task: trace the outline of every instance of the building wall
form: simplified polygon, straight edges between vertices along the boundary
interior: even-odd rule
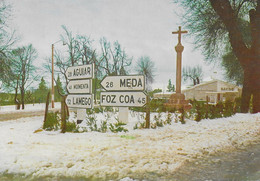
[[[201,84],[189,89],[185,90],[182,91],[182,92],[185,96],[186,99],[193,99],[206,101],[206,92],[216,92],[217,90],[217,81],[213,82],[205,84]]]
[[[218,95],[220,99],[220,100],[224,101],[225,100],[233,100],[237,97],[241,96],[242,89],[241,88],[237,86],[223,81],[217,80],[209,82],[200,84],[193,87],[189,89],[183,90],[182,92],[185,96],[186,99],[194,99],[204,101],[206,101],[206,97],[209,96],[210,103],[211,102],[219,101],[218,100]]]

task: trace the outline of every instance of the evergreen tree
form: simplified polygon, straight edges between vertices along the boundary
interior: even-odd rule
[[[43,77],[42,76],[41,81],[39,85],[38,90],[47,91],[48,89],[48,88],[45,81]]]
[[[64,94],[64,91],[62,87],[62,83],[61,83],[59,75],[58,76],[56,83],[56,86],[53,88],[55,89],[54,96],[55,101],[57,102],[61,101],[61,95],[59,94]]]
[[[38,88],[35,92],[35,101],[41,103],[45,101],[47,95],[49,90],[43,77],[42,76],[41,81],[39,84]]]
[[[175,91],[175,87],[174,84],[171,83],[171,79],[169,79],[167,88],[167,92],[174,92]]]

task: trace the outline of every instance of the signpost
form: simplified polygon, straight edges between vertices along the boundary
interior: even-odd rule
[[[122,107],[143,107],[146,103],[147,102],[146,98],[146,94],[142,92],[101,92],[100,99],[101,106],[105,106]]]
[[[92,84],[90,83],[92,83],[91,79],[84,79],[80,80],[73,80],[69,81],[69,83],[67,85],[67,89],[69,93],[74,94],[81,93],[85,93],[90,94],[92,89]]]
[[[102,87],[107,91],[105,92],[101,92],[100,98],[100,102],[101,106],[106,106],[119,107],[119,113],[118,117],[119,121],[126,123],[128,122],[128,107],[142,107],[146,104],[147,100],[147,95],[143,92],[145,89],[145,79],[144,75],[129,75],[125,76],[106,76],[101,82]]]
[[[86,109],[88,108],[92,108],[93,101],[93,97],[92,94],[77,95],[69,94],[66,99],[66,105],[67,103],[68,107],[73,108],[82,108]]]
[[[66,71],[66,75],[69,80],[82,79],[92,79],[94,76],[94,64],[86,64],[88,65],[84,65],[68,67],[68,69]]]
[[[67,96],[66,100],[66,104],[67,104],[69,108],[77,108],[77,122],[80,123],[86,116],[86,110],[84,109],[92,108],[93,106],[92,84],[92,78],[94,78],[94,64],[88,64],[86,65],[75,66],[69,67],[66,71],[66,75],[69,80],[70,80],[67,86],[67,89],[70,94]]]
[[[143,91],[145,88],[145,80],[143,75],[129,75],[127,76],[106,76],[101,82],[102,87],[107,91]]]

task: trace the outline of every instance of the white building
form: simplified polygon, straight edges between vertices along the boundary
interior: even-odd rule
[[[221,80],[215,79],[209,81],[203,82],[202,83],[183,90],[182,89],[182,93],[185,95],[185,99],[187,100],[191,99],[195,99],[199,101],[206,101],[208,96],[208,101],[211,103],[216,103],[219,101],[231,100],[232,101],[236,98],[241,96],[242,90],[242,88],[233,84]],[[158,93],[153,96],[156,98],[163,98],[168,99],[172,93],[166,92],[168,93]]]

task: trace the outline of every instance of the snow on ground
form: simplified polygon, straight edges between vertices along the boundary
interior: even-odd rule
[[[138,114],[132,112],[129,116],[128,132],[124,133],[103,133],[95,132],[73,133],[67,133],[63,134],[58,131],[49,132],[45,131],[34,133],[34,131],[42,127],[43,117],[39,117],[23,118],[16,120],[0,122],[0,173],[23,173],[27,175],[32,175],[36,177],[45,176],[79,176],[99,178],[122,178],[129,177],[134,178],[138,175],[145,175],[146,173],[167,174],[171,174],[178,168],[188,160],[201,157],[221,150],[230,151],[235,148],[240,148],[256,142],[260,142],[260,113],[256,114],[237,114],[232,117],[212,120],[203,120],[199,123],[188,120],[186,124],[175,123],[156,129],[143,129],[133,130],[133,125],[143,117]],[[97,117],[102,117],[100,113]]]
[[[11,113],[24,112],[28,112],[41,110],[45,110],[45,105],[47,104],[43,103],[39,104],[40,103],[37,103],[33,104],[25,104],[25,109],[23,110],[15,110],[15,105],[5,106],[0,106],[0,114],[3,113],[3,114],[6,113]],[[56,108],[60,108],[60,102],[55,102],[54,107]],[[49,108],[51,108],[51,102],[49,105]]]

